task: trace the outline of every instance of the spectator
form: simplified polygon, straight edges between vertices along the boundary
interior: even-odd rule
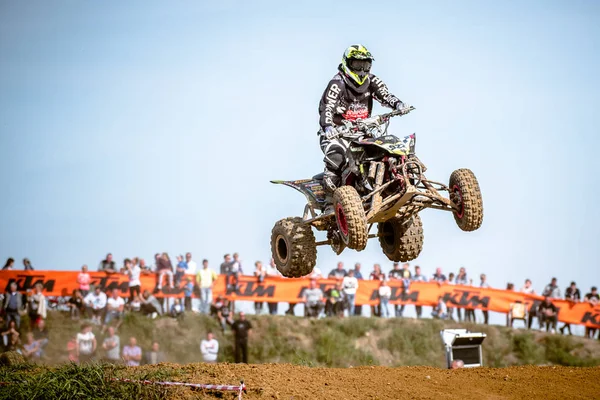
[[[266,272],[263,267],[262,262],[258,261],[255,262],[255,267],[254,276],[256,277],[257,281],[258,284],[262,284],[264,281],[266,276]],[[254,305],[255,310],[255,314],[258,315],[262,313],[264,302],[255,302]]]
[[[12,351],[22,353],[22,344],[20,338],[20,336],[13,334],[8,336],[9,341],[5,349],[6,352],[10,352]],[[14,321],[11,322],[14,323]]]
[[[23,260],[24,270],[26,271],[28,270],[33,271],[34,269],[29,259],[28,258],[24,258]]]
[[[391,295],[391,289],[387,283],[387,280],[380,280],[380,286],[378,290],[379,298],[380,302],[379,307],[380,309],[381,317],[385,318],[389,318],[390,314],[389,313],[388,305]]]
[[[92,331],[92,328],[90,324],[84,323],[81,328],[81,332],[77,334],[76,340],[77,346],[77,350],[76,354],[79,362],[84,363],[90,361],[93,357],[96,350],[97,344],[95,336]]]
[[[394,262],[393,265],[392,269],[388,274],[389,280],[400,280],[402,277],[403,272],[398,262]]]
[[[120,338],[115,333],[115,327],[109,326],[107,331],[108,335],[103,339],[102,347],[105,353],[105,357],[104,360],[109,363],[116,364],[121,361],[120,354]]]
[[[266,273],[267,277],[273,278],[277,277],[281,277],[281,275],[277,269],[273,259],[271,259],[270,263],[266,270]],[[278,311],[278,303],[276,302],[267,302],[267,305],[269,310],[269,314],[272,315],[277,315]],[[314,273],[314,268],[313,271]]]
[[[459,369],[464,368],[464,363],[463,361],[459,359],[456,359],[452,361],[451,365],[451,369]]]
[[[139,366],[142,359],[142,352],[141,348],[137,345],[137,341],[135,337],[130,337],[129,344],[123,347],[122,353],[123,359],[127,366]]]
[[[559,299],[561,298],[561,294],[560,289],[557,284],[557,280],[556,278],[552,278],[551,283],[547,285],[544,289],[542,296],[547,297],[549,297],[553,299]]]
[[[187,268],[188,268],[187,264],[184,260],[184,259],[183,255],[179,255],[175,258],[177,259],[177,263],[175,275],[175,286],[179,287],[181,282],[181,280],[185,275],[187,272]]]
[[[101,291],[101,288],[98,284],[94,289],[94,291],[89,293],[84,299],[84,303],[87,309],[88,317],[91,317],[92,324],[101,325],[102,321],[101,320],[105,310],[107,303],[107,297],[105,293]]]
[[[2,270],[13,270],[14,264],[14,259],[12,258],[8,258],[3,267]]]
[[[173,305],[171,306],[170,313],[171,317],[176,318],[184,314],[184,307],[181,303],[181,301],[179,298],[175,298]]]
[[[13,338],[19,339],[20,335],[16,321],[16,320],[12,319],[8,320],[7,327],[1,334],[3,340],[3,344],[7,352],[11,344],[17,342]]]
[[[163,311],[161,305],[157,299],[147,290],[145,290],[142,295],[140,299],[141,304],[140,310],[144,316],[150,316],[154,318],[158,315],[162,315]]]
[[[362,274],[361,271],[361,264],[359,263],[355,263],[354,272],[354,277],[359,280],[363,280],[364,279]]]
[[[232,273],[232,269],[233,263],[230,254],[225,254],[223,263],[220,266],[220,274],[228,276]]]
[[[141,296],[135,295],[132,301],[128,303],[128,309],[133,312],[141,312],[141,308],[142,304],[141,299],[140,301]]]
[[[327,316],[343,316],[344,306],[344,300],[342,287],[341,282],[338,281],[334,288],[330,288],[327,292],[326,311]]]
[[[436,319],[447,319],[446,308],[446,306],[441,295],[440,297],[439,295],[437,304],[433,309],[432,313],[432,317]]]
[[[576,285],[576,282],[571,282],[571,284],[565,291],[565,299],[573,303],[577,303],[581,301],[581,295],[579,290]],[[570,324],[566,323],[559,329],[562,335],[563,333],[564,335],[564,330],[567,329],[569,333],[569,335],[572,335]]]
[[[399,262],[394,262],[392,270],[388,274],[390,281],[403,281],[402,290],[402,294],[408,286],[404,284],[404,269],[400,267]],[[404,304],[394,304],[394,313],[395,317],[402,317],[404,309]]]
[[[427,280],[426,276],[422,275],[420,266],[415,266],[415,272],[413,276],[412,277],[412,281],[415,282],[427,282]],[[422,306],[417,305],[416,307],[415,305],[417,318],[421,318],[422,314]]]
[[[205,314],[209,313],[211,302],[212,304],[212,290],[214,283],[217,279],[217,274],[213,270],[209,268],[208,260],[204,259],[202,262],[202,269],[197,273],[196,280],[197,284],[200,289],[201,300],[200,303],[200,311]]]
[[[364,279],[364,278],[361,272],[361,264],[359,263],[355,263],[354,272],[354,277],[359,281]],[[357,316],[361,316],[362,314],[362,305],[355,305],[355,310],[354,315]]]
[[[317,287],[317,281],[311,279],[309,284],[309,288],[305,290],[303,296],[306,312],[306,317],[311,317],[318,318],[323,308],[323,293],[321,289]]]
[[[34,340],[33,332],[28,332],[26,335],[26,341],[23,347],[23,356],[29,361],[35,361],[41,359],[41,349],[39,343]]]
[[[72,320],[79,320],[81,314],[85,308],[84,301],[84,297],[79,289],[74,289],[72,295],[68,301],[67,305],[69,308],[70,315]]]
[[[187,267],[186,274],[190,275],[195,276],[197,271],[197,266],[196,262],[192,260],[192,254],[188,251],[185,256],[185,261],[187,265]]]
[[[592,288],[591,286],[591,292],[586,294],[584,298],[584,301],[588,303],[593,307],[597,306],[600,302],[600,295],[598,294],[597,287],[593,286]],[[592,328],[586,327],[585,330],[585,336],[589,338],[594,338],[596,332],[596,328]]]
[[[235,362],[238,363],[242,362],[244,363],[248,363],[248,337],[250,336],[252,327],[251,323],[245,318],[245,313],[240,311],[239,315],[239,319],[235,321],[229,320],[228,321],[234,333],[235,342],[234,353]]]
[[[124,299],[119,296],[118,289],[113,289],[111,295],[107,300],[106,305],[106,311],[104,320],[104,324],[102,328],[102,333],[104,333],[106,327],[110,324],[112,320],[117,320],[117,329],[119,325],[120,325],[124,309],[125,304]]]
[[[545,296],[543,301],[540,305],[538,309],[538,313],[540,322],[540,328],[543,329],[544,324],[546,327],[546,332],[550,331],[551,333],[555,333],[557,322],[557,316],[558,310],[552,302],[551,297]]]
[[[77,353],[78,351],[77,336],[76,334],[72,336],[71,336],[70,340],[67,343],[66,348],[68,356],[68,360],[71,362],[76,363],[79,361]]]
[[[233,261],[232,266],[231,268],[233,273],[238,273],[238,275],[243,275],[243,269],[241,261],[239,258],[239,254],[238,253],[234,253],[233,256]]]
[[[357,289],[358,291],[359,284],[357,279],[354,275],[354,270],[350,270],[347,276],[343,278],[342,282],[342,286],[345,298],[347,303],[348,309],[348,316],[354,315],[355,300]]]
[[[139,265],[141,272],[142,275],[148,275],[152,273],[152,271],[150,267],[146,265],[146,263],[144,259],[140,259],[139,261]]]
[[[38,343],[41,355],[43,355],[44,349],[48,345],[49,341],[49,332],[47,328],[43,319],[40,319],[33,329],[32,333],[35,341]]]
[[[480,277],[480,288],[490,288],[489,284],[487,282],[487,278],[485,274],[481,274]],[[482,312],[484,320],[484,324],[489,324],[489,311],[487,310],[482,310]]]
[[[216,363],[219,347],[218,341],[214,338],[213,333],[209,331],[207,334],[207,339],[201,341],[200,348],[204,363]]]
[[[373,269],[373,270],[370,274],[369,279],[372,280],[376,280],[380,281],[385,279],[385,275],[381,272],[381,268],[379,264],[374,264]],[[371,316],[376,316],[376,317],[380,316],[381,312],[379,303],[371,306]]]
[[[144,364],[149,365],[162,363],[166,361],[165,354],[160,350],[160,346],[157,341],[153,341],[152,346],[150,351],[144,354]]]
[[[535,317],[537,317],[537,307],[534,301],[528,311],[527,329],[531,329],[532,324],[534,316]],[[530,279],[526,279],[524,285],[521,289],[520,291],[523,293],[531,295],[535,295],[536,294],[534,289],[532,285],[532,281]]]
[[[173,267],[169,258],[168,253],[164,252],[158,260],[157,269],[158,279],[158,283],[157,287],[155,291],[158,292],[162,290],[162,281],[164,276],[167,275],[169,283],[169,287],[174,290],[173,273]]]
[[[139,296],[141,292],[141,283],[140,276],[142,271],[140,266],[135,263],[131,262],[129,259],[125,259],[124,263],[125,265],[125,273],[129,278],[128,287],[129,285],[129,301],[131,302],[136,295]]]
[[[35,284],[32,295],[28,293],[27,300],[27,305],[29,320],[30,318],[31,327],[35,326],[40,319],[45,319],[47,315],[46,299],[42,292],[43,290],[43,285],[39,282]]]
[[[404,263],[402,267],[402,278],[411,280],[412,276],[410,270],[410,265],[407,261],[407,263]]]
[[[77,282],[79,285],[79,289],[84,297],[89,293],[90,287],[91,278],[88,272],[88,268],[87,265],[83,265],[80,272],[77,277]]]
[[[343,263],[342,262],[338,262],[337,267],[331,270],[331,271],[328,276],[329,279],[343,279],[347,274],[347,273],[343,267]]]
[[[465,267],[461,267],[454,281],[456,285],[461,285],[465,286],[468,285],[468,278],[467,276]],[[458,321],[461,322],[463,318],[462,313],[462,307],[456,307],[456,310]]]
[[[6,314],[6,320],[7,326],[11,320],[15,321],[17,329],[21,328],[20,327],[20,313],[24,307],[22,301],[22,296],[17,290],[17,283],[13,281],[10,283],[9,288],[4,297],[4,300],[2,308]]]
[[[311,272],[311,273],[305,276],[311,279],[322,279],[323,277],[323,275],[321,269],[317,266],[315,266]]]
[[[194,290],[194,284],[191,277],[187,275],[186,280],[186,282],[183,289],[184,289],[184,305],[185,311],[192,311],[192,298]]]
[[[230,303],[229,305],[229,300],[223,297],[222,301],[218,307],[217,312],[217,319],[218,319],[221,326],[222,331],[224,334],[227,323],[227,319],[228,320],[231,314]]]
[[[447,279],[445,275],[442,273],[442,269],[439,267],[436,268],[436,272],[434,275],[433,274],[432,281],[436,282],[441,285],[442,284],[447,283]]]
[[[113,260],[113,257],[111,253],[108,253],[105,259],[100,262],[98,269],[99,272],[104,272],[108,274],[116,273],[117,271],[116,264]]]

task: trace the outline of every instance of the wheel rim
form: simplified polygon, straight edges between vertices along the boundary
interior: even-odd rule
[[[287,261],[289,256],[289,249],[287,243],[285,239],[282,235],[278,235],[276,239],[276,252],[277,256],[284,265]]]
[[[348,225],[346,217],[343,209],[341,205],[342,204],[337,204],[336,209],[336,217],[338,226],[343,236],[346,237],[348,236]]]
[[[455,195],[455,199],[456,199],[455,203],[458,207],[459,209],[460,210],[455,212],[458,218],[462,218],[464,214],[464,208],[463,195],[461,190],[459,186],[458,185],[454,185],[453,187],[453,191]]]

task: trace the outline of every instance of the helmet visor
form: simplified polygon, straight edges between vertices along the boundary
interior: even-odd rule
[[[352,58],[348,60],[348,66],[352,71],[357,72],[369,72],[371,68],[372,62],[370,59],[354,59]]]

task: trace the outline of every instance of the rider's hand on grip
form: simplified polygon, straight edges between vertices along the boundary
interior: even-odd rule
[[[337,130],[333,127],[331,126],[327,126],[324,131],[324,135],[327,139],[331,139],[337,136],[338,134]]]

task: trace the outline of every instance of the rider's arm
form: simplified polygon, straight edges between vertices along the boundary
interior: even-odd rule
[[[319,121],[320,125],[323,130],[329,126],[335,126],[334,117],[337,114],[341,114],[337,110],[340,103],[344,84],[342,79],[336,75],[328,84],[323,94],[319,104],[319,113],[320,117]]]
[[[398,103],[402,104],[401,100],[389,92],[386,84],[379,78],[374,75],[371,75],[370,80],[371,90],[375,99],[383,105],[394,109],[398,108]]]

